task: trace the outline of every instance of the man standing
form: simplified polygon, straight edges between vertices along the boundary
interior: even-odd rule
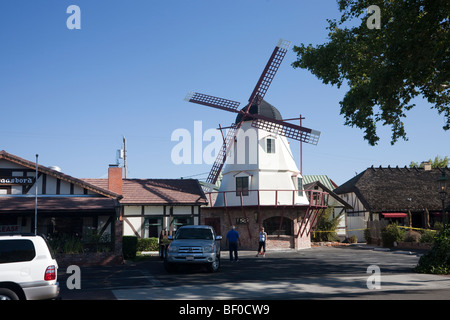
[[[230,259],[231,262],[233,262],[233,251],[234,253],[234,261],[238,261],[238,244],[241,245],[240,240],[239,233],[235,230],[235,226],[234,225],[230,228],[232,229],[227,233],[226,238],[226,243],[229,247]]]

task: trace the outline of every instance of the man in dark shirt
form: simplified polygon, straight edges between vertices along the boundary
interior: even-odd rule
[[[233,262],[233,251],[234,253],[234,261],[238,261],[238,244],[241,245],[240,240],[239,233],[235,230],[235,226],[234,225],[230,228],[232,229],[227,233],[226,238],[226,243],[229,247],[230,259],[231,262]]]

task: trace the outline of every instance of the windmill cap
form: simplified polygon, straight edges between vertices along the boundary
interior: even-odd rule
[[[259,105],[254,104],[250,107],[249,112],[251,114],[255,114],[278,120],[282,120],[282,118],[281,114],[278,109],[264,100],[263,99]],[[237,124],[241,121],[243,116],[242,114],[238,114],[236,118],[235,123]],[[249,117],[244,120],[246,121],[253,120],[253,117]],[[242,110],[246,110],[245,109],[248,105],[242,109]]]

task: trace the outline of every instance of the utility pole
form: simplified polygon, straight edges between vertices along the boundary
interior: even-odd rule
[[[126,143],[126,139],[123,135],[124,152],[124,178],[127,179],[127,154]]]
[[[303,143],[301,139],[300,141],[300,173],[303,178],[302,166],[303,164],[302,155],[302,145]],[[300,125],[302,128],[302,120],[305,119],[300,113]]]
[[[37,219],[37,208],[38,190],[38,154],[36,154],[36,159],[35,178],[35,215],[34,219],[35,221],[34,232],[36,236],[37,234],[37,228],[38,224]]]

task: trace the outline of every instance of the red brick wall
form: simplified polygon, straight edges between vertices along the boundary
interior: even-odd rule
[[[122,168],[114,166],[110,166],[108,169],[108,189],[113,192],[120,194],[122,194],[122,184],[123,186],[122,178]]]
[[[236,230],[239,232],[242,246],[241,249],[248,250],[258,250],[259,236],[258,238],[260,228],[264,220],[276,216],[281,216],[283,213],[282,207],[260,207],[260,214],[256,218],[257,208],[245,208],[245,216],[244,214],[240,208],[229,209],[227,213],[224,209],[220,209],[208,207],[203,207],[201,210],[201,224],[205,224],[205,219],[212,218],[220,218],[220,224],[221,234],[223,238],[222,242],[222,249],[226,249],[226,235],[232,225],[236,225]],[[291,208],[285,207],[284,212],[284,218],[292,219],[293,225],[293,236],[285,235],[269,235],[266,245],[266,250],[275,249],[287,249],[291,248],[296,249],[311,248],[310,235],[303,234],[303,237],[296,237],[301,219],[305,215],[306,207],[301,207]],[[248,218],[248,224],[240,224],[236,223],[236,218],[243,218],[244,216]]]

